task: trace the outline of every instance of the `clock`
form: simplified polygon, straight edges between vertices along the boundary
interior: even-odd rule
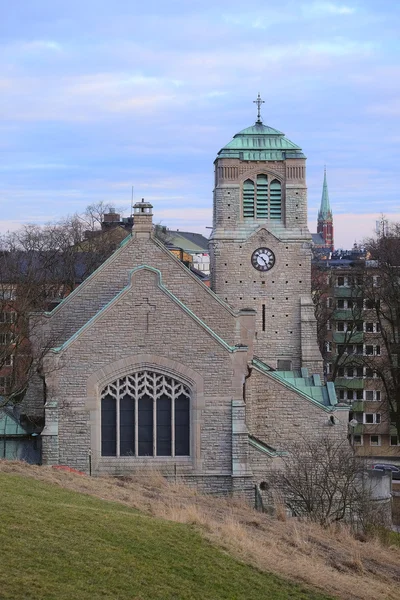
[[[251,262],[254,268],[262,272],[270,270],[274,266],[275,262],[275,255],[270,249],[266,248],[259,248],[254,251],[251,258]]]

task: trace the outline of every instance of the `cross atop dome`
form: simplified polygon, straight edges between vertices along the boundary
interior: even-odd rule
[[[261,105],[266,102],[265,101],[261,99],[260,93],[258,93],[258,97],[257,98],[253,103],[256,103],[258,108],[257,116],[257,120],[256,123],[262,123],[261,114],[260,115]]]

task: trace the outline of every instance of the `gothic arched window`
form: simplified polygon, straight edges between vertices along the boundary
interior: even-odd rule
[[[185,384],[168,376],[150,371],[141,371],[118,379],[104,388],[101,395],[101,456],[188,456],[190,452],[190,389]]]
[[[272,220],[282,220],[282,191],[281,182],[276,179],[274,179],[269,183],[267,174],[258,174],[254,181],[250,179],[245,180],[243,184],[243,219]]]

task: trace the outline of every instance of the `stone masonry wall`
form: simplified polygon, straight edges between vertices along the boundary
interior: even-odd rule
[[[60,407],[58,421],[60,462],[87,471],[89,450],[91,450],[94,471],[101,472],[105,462],[109,471],[114,463],[115,472],[128,472],[139,465],[166,467],[171,471],[171,461],[179,464],[179,472],[220,477],[222,482],[232,474],[232,398],[242,398],[242,381],[246,372],[247,354],[244,350],[237,353],[244,356],[238,363],[236,355],[225,348],[197,323],[159,287],[157,274],[145,268],[134,273],[131,287],[87,326],[59,355],[58,361],[64,366],[53,373],[49,364],[49,393],[55,394]],[[109,457],[102,462],[100,451],[99,389],[96,397],[88,398],[88,378],[94,373],[110,372],[110,365],[135,362],[135,357],[144,352],[152,357],[154,365],[164,357],[180,367],[182,378],[189,371],[196,372],[203,383],[201,398],[194,389],[193,412],[196,416],[192,426],[192,458],[171,459],[122,457],[115,460]],[[143,308],[143,298],[149,298],[154,308],[149,315]],[[112,381],[122,374],[120,366],[118,372],[109,375],[107,381]]]
[[[279,451],[284,451],[286,446],[308,436],[331,436],[335,439],[346,439],[348,423],[348,410],[338,410],[333,413],[328,411],[298,394],[278,381],[254,368],[251,375],[246,384],[246,416],[249,433]],[[330,417],[333,414],[335,418],[335,425],[331,424]]]
[[[244,241],[231,240],[217,241],[217,253],[213,267],[213,284],[217,293],[235,309],[252,308],[257,311],[254,353],[268,364],[276,368],[278,359],[291,359],[293,368],[300,368],[302,355],[301,346],[301,325],[300,298],[311,286],[310,249],[303,241],[282,241],[265,229],[261,229]],[[253,268],[251,261],[252,252],[259,247],[267,247],[274,252],[276,259],[275,267],[266,272],[261,272]],[[263,310],[266,318],[263,324]]]
[[[128,284],[130,270],[145,263],[161,270],[165,286],[224,339],[229,343],[234,343],[235,317],[223,303],[216,300],[214,294],[201,282],[178,260],[167,250],[153,239],[132,237],[125,245],[113,254],[111,258],[88,279],[44,320],[44,329],[50,331],[57,331],[60,343],[68,339]],[[49,337],[54,338],[54,333],[47,333]]]
[[[210,244],[212,289],[234,309],[251,308],[257,310],[254,354],[276,369],[279,360],[290,360],[293,369],[307,366],[320,372],[320,359],[311,349],[312,326],[307,330],[301,318],[300,297],[311,296],[311,262],[310,235],[307,228],[307,192],[305,180],[305,159],[290,159],[283,161],[241,161],[237,159],[217,159],[215,163],[216,173],[216,186],[214,192],[214,223]],[[252,220],[244,219],[242,211],[242,182],[250,176],[256,181],[257,173],[267,173],[270,181],[275,176],[282,182],[282,221]],[[261,247],[266,247],[274,252],[276,260],[274,267],[266,272],[260,272],[251,265],[252,252]],[[306,343],[305,352],[302,352],[302,340]]]
[[[286,209],[285,213],[286,217],[285,224],[287,228],[302,228],[307,229],[307,190],[305,186],[296,185],[292,187],[288,185],[286,189]]]

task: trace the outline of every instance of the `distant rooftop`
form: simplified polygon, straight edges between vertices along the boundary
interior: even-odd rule
[[[191,253],[195,252],[200,253],[208,253],[208,239],[200,233],[186,232],[178,231],[180,230],[174,231],[168,230],[169,241],[174,245],[181,248],[186,251]]]

